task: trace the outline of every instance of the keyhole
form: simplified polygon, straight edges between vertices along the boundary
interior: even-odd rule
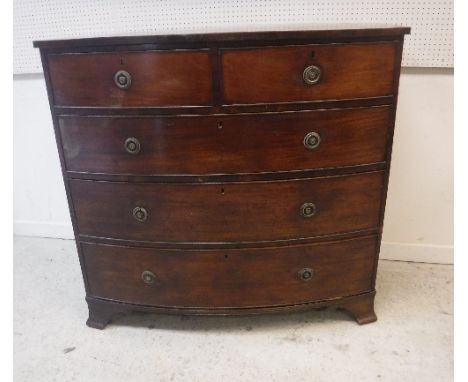
[[[315,58],[315,51],[312,51],[310,54],[310,58],[313,59]]]
[[[225,260],[227,260],[229,256],[230,255],[225,254],[224,257]]]
[[[120,57],[119,61],[120,63],[120,65],[124,65],[123,57]]]
[[[223,196],[225,193],[225,189],[223,188],[222,187],[220,191]]]
[[[222,129],[223,127],[223,123],[222,122],[218,122],[217,127],[219,128],[217,129]]]

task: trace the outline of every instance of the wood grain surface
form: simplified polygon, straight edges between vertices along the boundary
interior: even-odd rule
[[[366,44],[337,44],[226,50],[222,52],[222,68],[224,103],[231,104],[267,103],[374,97],[393,94],[394,61],[396,50],[396,43],[368,43]],[[305,85],[303,79],[304,69],[310,65],[318,65],[323,73],[318,83],[311,85]]]
[[[348,166],[384,162],[387,133],[392,112],[391,107],[381,107],[303,112],[208,116],[151,117],[60,117],[59,121],[66,163],[67,171],[107,174],[159,175],[239,174],[315,169]],[[318,133],[322,141],[316,149],[305,149],[303,139],[310,132]],[[139,154],[129,154],[125,149],[125,142],[131,136],[140,142],[141,148]]]
[[[124,183],[71,180],[70,185],[80,235],[159,242],[234,242],[282,240],[316,236],[374,228],[378,226],[379,213],[384,175],[383,171],[355,175],[284,181],[204,184]],[[300,210],[303,203],[313,203],[317,206],[315,216],[304,218]],[[141,222],[131,215],[135,207],[143,207],[148,213],[147,221]]]
[[[376,236],[358,239],[279,249],[274,248],[213,251],[166,250],[124,247],[83,243],[82,247],[87,268],[91,296],[146,305],[177,307],[207,307],[216,308],[266,306],[302,303],[334,297],[353,295],[371,290],[372,279],[371,274],[375,260]],[[153,284],[146,284],[141,278],[143,271],[150,271],[156,276]],[[299,272],[304,268],[310,268],[314,274],[306,282],[299,277]]]
[[[55,105],[66,106],[95,106],[118,107],[209,105],[212,101],[212,76],[208,50],[200,51],[184,51],[136,52],[81,54],[61,54],[49,56],[49,65]],[[120,70],[126,70],[131,76],[131,87],[124,90],[118,88],[114,82],[114,74]]]

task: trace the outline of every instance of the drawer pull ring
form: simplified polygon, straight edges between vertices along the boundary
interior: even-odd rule
[[[303,268],[298,272],[298,276],[300,280],[305,281],[310,281],[312,278],[314,273],[313,269],[309,268]]]
[[[115,73],[114,77],[114,81],[116,85],[119,89],[125,90],[129,88],[130,87],[132,82],[131,77],[131,76],[127,71],[121,70]]]
[[[301,215],[306,218],[309,218],[315,215],[316,211],[316,207],[314,203],[305,203],[301,206],[300,211]]]
[[[155,282],[156,276],[154,273],[148,270],[146,270],[142,272],[141,277],[144,283],[148,284],[152,284]]]
[[[306,149],[312,150],[316,148],[320,145],[321,141],[321,139],[320,135],[316,132],[309,132],[304,138],[303,143]]]
[[[147,220],[148,214],[147,210],[145,208],[141,207],[135,207],[133,210],[133,215],[136,220],[140,222],[143,222]]]
[[[138,139],[133,137],[130,137],[125,140],[125,144],[124,145],[127,152],[131,154],[137,154],[140,152],[141,148],[141,147],[140,143]]]
[[[320,81],[322,70],[321,72],[321,68],[315,65],[311,65],[304,69],[303,74],[303,80],[306,85],[311,85],[315,84]]]

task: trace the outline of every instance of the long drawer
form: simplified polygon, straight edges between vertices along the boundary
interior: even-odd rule
[[[225,49],[222,54],[223,92],[225,104],[241,104],[286,102],[375,97],[391,95],[393,91],[394,68],[397,44],[389,42],[383,43],[333,44],[241,49]]]
[[[385,160],[386,139],[391,117],[391,106],[380,107],[284,113],[252,114],[244,115],[157,117],[86,117],[66,116],[58,118],[67,170],[78,172],[148,175],[161,174],[225,174],[273,172],[347,166],[381,162]]]
[[[243,183],[190,184],[184,183],[123,183],[77,180],[70,180],[70,189],[80,235],[143,241],[168,242],[250,242],[293,239],[368,229],[378,228],[384,176],[384,171],[363,174],[296,180]]]
[[[161,250],[81,243],[91,296],[140,304],[176,307],[240,307],[294,304],[358,294],[372,289],[373,271],[376,259],[377,240],[374,236],[344,241],[279,248],[228,250]]]
[[[63,54],[49,55],[48,63],[53,93],[53,103],[58,106],[90,106],[113,107],[180,106],[204,106],[212,103],[212,75],[208,49],[197,51],[159,51]]]

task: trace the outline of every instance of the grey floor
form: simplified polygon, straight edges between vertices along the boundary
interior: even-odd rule
[[[376,305],[378,322],[358,327],[344,312],[326,311],[267,316],[234,318],[190,318],[137,314],[117,318],[103,332],[86,327],[87,310],[74,241],[16,237],[14,248],[14,380],[31,382],[74,381],[98,382],[199,381],[327,381],[380,381],[443,382],[452,380],[453,354],[453,266],[384,261],[379,266]]]

